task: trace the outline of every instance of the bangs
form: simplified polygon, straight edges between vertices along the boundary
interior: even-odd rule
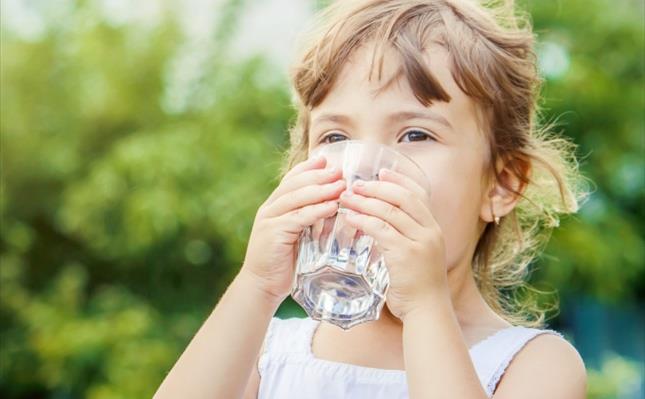
[[[316,45],[304,58],[308,60],[309,68],[300,68],[293,73],[293,82],[302,82],[296,89],[304,105],[311,109],[320,104],[327,95],[338,78],[341,70],[358,49],[365,46],[373,46],[368,78],[371,82],[375,73],[378,82],[383,80],[383,63],[387,52],[391,50],[398,59],[399,68],[375,91],[377,95],[403,75],[408,81],[417,100],[426,107],[437,101],[449,102],[451,98],[425,64],[424,53],[430,41],[426,33],[433,27],[440,28],[436,21],[428,21],[428,17],[437,20],[436,14],[428,13],[430,5],[425,4],[406,8],[393,17],[387,7],[380,10],[380,15],[372,15],[375,11],[364,10],[360,7],[353,9],[345,18],[332,18],[324,13],[321,17],[340,22],[329,27],[323,39],[318,38]],[[438,40],[434,44],[441,44]]]
[[[399,66],[395,72],[376,90],[377,94],[387,89],[391,84],[399,79],[403,75],[407,80],[415,96],[420,103],[428,108],[434,101],[450,102],[451,98],[439,82],[438,80],[426,66],[426,61],[423,57],[423,50],[421,46],[417,46],[404,40],[406,36],[399,36],[392,45],[399,62]],[[385,55],[385,50],[384,46],[377,46],[373,51],[372,61],[370,65],[369,79],[371,80],[375,67],[377,67],[377,82],[382,81],[382,72]]]

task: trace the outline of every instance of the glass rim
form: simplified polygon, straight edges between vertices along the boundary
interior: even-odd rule
[[[348,145],[352,143],[356,143],[362,145],[372,145],[380,147],[384,149],[391,154],[395,156],[404,158],[408,160],[427,178],[426,174],[422,167],[411,157],[384,144],[380,143],[354,139],[347,140],[343,140],[328,144],[314,149],[308,156],[310,158],[317,154],[325,148],[343,143],[343,144]]]

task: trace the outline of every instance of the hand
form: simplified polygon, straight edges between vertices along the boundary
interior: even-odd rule
[[[448,291],[443,235],[429,208],[430,201],[428,193],[413,180],[406,176],[387,169],[381,169],[378,181],[357,181],[364,184],[359,187],[355,182],[352,187],[353,193],[343,192],[340,198],[341,205],[359,213],[355,215],[348,214],[346,219],[349,224],[375,239],[375,245],[383,256],[389,273],[390,279],[386,302],[393,315],[403,320],[405,316],[409,312],[427,304],[427,298],[432,294],[447,295]]]
[[[338,197],[345,187],[345,181],[341,179],[342,175],[340,170],[323,169],[326,164],[325,158],[307,160],[296,165],[284,176],[278,186],[259,208],[254,221],[243,265],[240,273],[246,273],[255,281],[259,288],[268,294],[268,299],[282,301],[289,294],[294,277],[294,269],[297,253],[296,244],[302,231],[319,219],[333,216],[338,210]]]

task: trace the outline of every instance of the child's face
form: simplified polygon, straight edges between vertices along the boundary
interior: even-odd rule
[[[487,170],[488,144],[473,100],[461,91],[451,76],[447,51],[437,45],[426,52],[427,65],[451,98],[449,103],[436,101],[429,107],[424,107],[416,98],[404,75],[376,96],[372,95],[382,82],[376,82],[375,73],[371,83],[367,80],[372,51],[364,48],[359,49],[344,67],[333,87],[322,103],[312,110],[309,134],[309,151],[325,143],[320,143],[324,136],[335,133],[331,138],[325,138],[326,143],[349,139],[372,141],[387,145],[412,157],[424,170],[430,181],[431,195],[430,209],[443,232],[446,246],[447,267],[451,268],[462,263],[469,264],[484,223],[480,216],[486,210],[488,191],[485,186],[484,174]],[[382,79],[388,79],[400,64],[395,57],[385,56]],[[430,118],[420,118],[396,120],[389,118],[398,112],[414,112],[427,114]],[[328,114],[345,116],[347,120],[322,121],[320,117]],[[424,137],[423,132],[433,138]]]

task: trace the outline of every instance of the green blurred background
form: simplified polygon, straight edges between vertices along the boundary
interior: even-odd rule
[[[239,269],[255,212],[276,185],[280,154],[288,144],[286,129],[294,113],[290,105],[286,69],[292,55],[294,34],[305,28],[319,2],[279,0],[266,1],[196,0],[177,2],[159,0],[47,1],[2,1],[0,214],[2,222],[0,284],[0,396],[4,398],[149,398]],[[561,310],[548,321],[576,345],[589,369],[590,398],[642,398],[645,350],[643,305],[645,301],[644,211],[645,175],[644,12],[642,0],[538,0],[520,2],[531,12],[539,39],[540,68],[547,80],[544,105],[548,120],[557,120],[562,131],[578,143],[582,172],[594,182],[593,193],[578,215],[563,220],[542,257],[534,265],[531,280],[539,289],[558,292]],[[279,316],[305,315],[290,299],[280,307]]]

